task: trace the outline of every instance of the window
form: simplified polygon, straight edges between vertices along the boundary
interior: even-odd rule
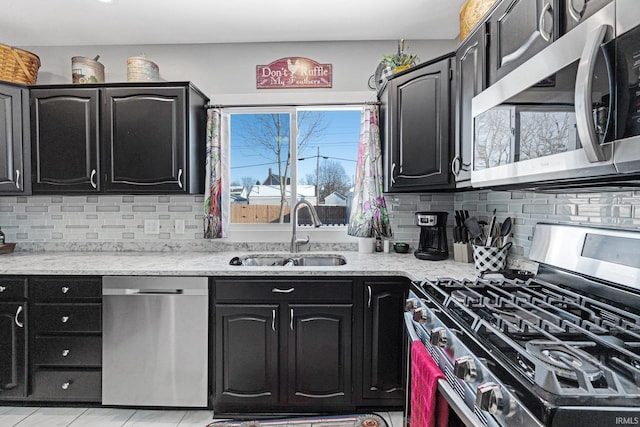
[[[351,194],[353,190],[358,151],[361,109],[357,107],[293,108],[233,110],[229,113],[230,163],[230,224],[275,224],[290,223],[290,209],[298,200],[306,199],[314,205],[324,225],[342,226],[347,224]],[[307,209],[300,209],[298,224],[303,225],[312,224]]]

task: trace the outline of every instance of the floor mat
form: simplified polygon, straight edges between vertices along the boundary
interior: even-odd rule
[[[384,419],[378,415],[372,414],[351,414],[353,415],[329,416],[308,417],[298,418],[266,419],[248,421],[246,420],[227,420],[215,421],[207,425],[207,427],[388,427]]]

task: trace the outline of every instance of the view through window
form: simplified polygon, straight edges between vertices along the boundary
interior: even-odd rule
[[[314,205],[323,223],[327,225],[347,225],[351,196],[353,189],[358,151],[360,124],[360,108],[340,108],[309,109],[299,108],[269,110],[265,109],[230,113],[230,203],[231,223],[241,224],[289,223],[291,207],[299,200],[306,199]],[[300,209],[299,214],[299,225],[312,224],[307,209]]]

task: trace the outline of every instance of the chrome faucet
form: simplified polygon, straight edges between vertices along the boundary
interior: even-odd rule
[[[304,239],[298,239],[296,231],[298,219],[297,211],[301,204],[306,205],[310,212],[313,224],[316,228],[321,226],[322,223],[313,205],[309,201],[305,199],[300,199],[295,205],[291,213],[292,231],[291,243],[290,250],[291,253],[297,253],[299,250],[299,245],[309,243],[310,237],[308,236]]]

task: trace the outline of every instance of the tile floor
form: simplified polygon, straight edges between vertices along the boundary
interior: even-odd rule
[[[148,410],[101,408],[72,408],[50,407],[0,407],[0,427],[98,427],[204,427],[212,421],[212,412],[208,410]],[[388,427],[403,427],[402,412],[375,412],[386,420]]]

